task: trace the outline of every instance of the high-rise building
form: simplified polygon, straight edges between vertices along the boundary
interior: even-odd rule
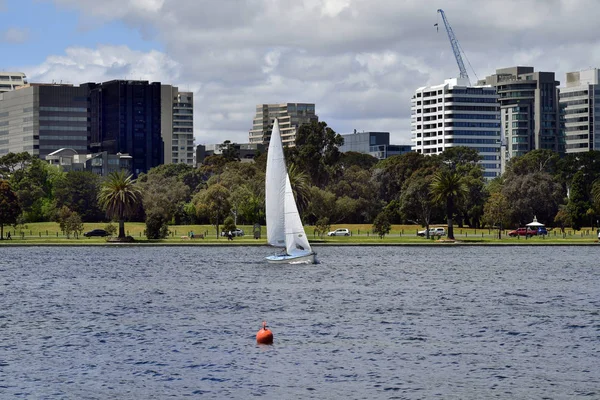
[[[93,152],[97,153],[105,151],[111,154],[126,153],[132,156],[132,172],[136,175],[164,163],[163,143],[161,135],[161,86],[159,82],[149,83],[145,81],[114,80],[100,84],[90,83],[81,86],[89,89],[90,103],[90,120],[91,140],[90,147]]]
[[[559,99],[564,126],[563,128],[567,153],[584,152],[594,150],[600,150],[600,71],[598,68],[566,73],[566,87],[560,88]]]
[[[70,148],[84,154],[89,152],[88,145],[89,130],[88,113],[88,93],[86,88],[63,84],[28,84],[13,91],[0,93],[0,154],[27,152],[44,160],[46,155],[62,148]]]
[[[14,90],[27,84],[26,75],[21,72],[0,72],[0,93]]]
[[[458,146],[463,146],[476,149],[483,159],[480,163],[484,170],[484,176],[489,179],[499,176],[501,171],[500,114],[499,106],[497,102],[498,97],[495,88],[486,85],[470,86],[468,79],[462,78],[447,79],[442,85],[417,88],[411,100],[411,130],[412,150],[425,155],[441,154],[447,148]]]
[[[487,77],[478,84],[493,85],[497,89],[501,111],[501,118],[503,142],[507,147],[503,160],[507,161],[516,156],[521,156],[532,150],[539,149],[549,149],[560,153],[564,152],[564,141],[560,127],[560,117],[558,99],[558,88],[559,82],[555,80],[555,72],[535,72],[533,67],[516,66],[496,70],[496,74]]]
[[[194,144],[193,121],[193,92],[180,92],[178,88],[170,85],[161,85],[161,125],[162,137],[164,144],[164,164],[177,163],[184,163],[191,166],[194,165]]]
[[[278,118],[280,130],[283,146],[295,147],[295,141],[297,132],[300,125],[304,123],[310,123],[313,121],[318,121],[318,117],[315,113],[315,104],[301,103],[284,103],[280,104],[265,104],[257,105],[256,110],[256,114],[253,120],[253,126],[249,133],[249,143],[253,144],[257,143],[262,144],[269,144],[274,119]]]

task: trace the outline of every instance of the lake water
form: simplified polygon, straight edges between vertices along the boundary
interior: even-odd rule
[[[274,250],[264,247],[0,247],[0,398],[61,399],[157,399],[177,398],[244,399],[255,396],[270,399],[533,399],[600,398],[600,283],[599,247],[318,247],[320,265],[273,266],[262,260]],[[254,336],[265,319],[276,336],[273,346],[256,345]]]

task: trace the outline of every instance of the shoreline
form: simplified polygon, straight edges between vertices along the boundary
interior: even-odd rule
[[[339,246],[342,247],[446,247],[444,246],[453,247],[483,246],[494,247],[522,247],[551,246],[562,247],[599,246],[599,242],[592,242],[546,243],[542,242],[516,243],[470,242],[457,241],[455,242],[432,242],[428,241],[423,243],[348,243],[340,242],[318,243],[311,243],[311,246],[316,248],[321,247]],[[105,247],[211,247],[272,247],[265,243],[254,243],[250,242],[232,243],[204,243],[200,242],[192,243],[129,242],[120,243],[116,242],[94,243],[83,243],[79,242],[61,243],[7,243],[3,240],[0,244],[0,248],[5,247],[96,247],[100,246]]]

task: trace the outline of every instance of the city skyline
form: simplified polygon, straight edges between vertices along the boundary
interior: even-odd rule
[[[195,111],[195,136],[197,144],[221,143],[225,140],[246,144],[257,104],[297,102],[315,103],[318,116],[341,135],[356,131],[389,131],[391,144],[410,144],[410,100],[417,87],[439,84],[460,74],[437,9],[443,8],[467,57],[466,62],[472,85],[497,69],[518,65],[531,66],[537,71],[554,72],[564,88],[566,73],[600,66],[600,42],[594,31],[595,1],[503,1],[407,2],[352,0],[304,0],[292,4],[270,0],[227,2],[148,0],[130,0],[97,2],[89,0],[0,0],[0,13],[11,22],[0,28],[0,49],[3,55],[2,71],[25,71],[30,82],[59,82],[76,84],[122,79],[138,79],[165,82],[194,93]]]

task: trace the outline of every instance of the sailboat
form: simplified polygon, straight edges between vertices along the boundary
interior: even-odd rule
[[[315,255],[310,246],[302,224],[292,190],[286,166],[278,120],[275,119],[267,155],[266,180],[265,188],[266,206],[267,241],[272,246],[285,248],[285,253],[265,257],[269,263],[288,263],[292,264],[299,263],[313,264],[316,262]]]

